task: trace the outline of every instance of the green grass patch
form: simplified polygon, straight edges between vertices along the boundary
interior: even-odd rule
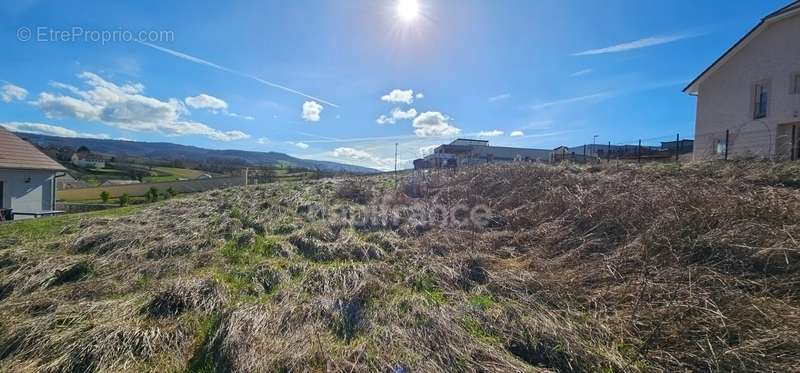
[[[206,173],[202,171],[190,169],[181,168],[165,167],[155,167],[151,170],[167,175],[172,176],[176,178],[195,179],[201,176]]]
[[[481,310],[485,310],[491,308],[495,303],[493,299],[490,295],[471,295],[468,300],[471,305],[476,308]]]
[[[219,315],[213,314],[206,316],[198,316],[192,315],[190,321],[196,329],[195,341],[193,348],[194,353],[189,362],[187,372],[200,373],[211,373],[217,371],[217,367],[212,355],[209,350],[209,347],[219,323]]]
[[[34,219],[19,220],[4,223],[0,223],[0,239],[16,238],[23,243],[52,239],[60,235],[67,225],[78,223],[81,219],[100,217],[114,217],[130,215],[139,210],[142,206],[128,206],[130,207],[117,208],[105,210],[74,214],[68,214],[57,216]]]
[[[466,315],[461,318],[461,323],[463,327],[469,334],[478,339],[488,344],[500,344],[500,339],[490,331],[487,331],[480,322],[473,317],[468,315]]]

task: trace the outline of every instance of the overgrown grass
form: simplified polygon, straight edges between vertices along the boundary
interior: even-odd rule
[[[798,166],[763,163],[558,166],[513,163],[426,174],[402,174],[403,193],[387,189],[394,183],[389,176],[294,182],[213,191],[144,206],[0,225],[0,243],[13,239],[0,253],[0,370],[7,371],[359,371],[633,371],[794,371],[800,358],[800,315],[796,286],[800,262],[800,193],[792,183],[800,177]],[[489,227],[423,226],[410,215],[397,224],[356,225],[336,219],[320,220],[308,214],[315,208],[421,205],[431,209],[459,203],[488,206],[493,220]],[[46,240],[48,250],[31,251]]]

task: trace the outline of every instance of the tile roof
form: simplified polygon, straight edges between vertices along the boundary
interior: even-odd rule
[[[0,125],[0,169],[18,169],[41,170],[66,171],[64,167],[40,151],[34,146],[18,137]]]

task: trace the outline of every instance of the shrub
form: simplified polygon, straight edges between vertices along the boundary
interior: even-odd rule
[[[149,202],[156,202],[158,199],[159,193],[157,188],[153,187],[152,187],[146,192],[145,197],[148,203]]]
[[[101,199],[103,203],[107,203],[110,198],[110,194],[109,192],[104,190],[100,194],[100,199]]]
[[[169,187],[166,191],[167,194],[171,197],[173,197],[177,195],[178,193],[171,187]]]
[[[119,197],[119,201],[120,207],[124,207],[128,205],[130,201],[130,198],[128,194],[126,192]]]

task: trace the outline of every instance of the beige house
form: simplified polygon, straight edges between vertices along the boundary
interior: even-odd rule
[[[32,145],[0,126],[0,209],[1,221],[7,218],[20,219],[43,216],[58,213],[55,208],[56,179],[64,175],[65,168]]]
[[[685,93],[697,96],[697,106],[694,151],[694,159],[708,159],[761,157],[779,160],[800,159],[800,58],[800,0],[792,3],[767,16],[684,89]]]

